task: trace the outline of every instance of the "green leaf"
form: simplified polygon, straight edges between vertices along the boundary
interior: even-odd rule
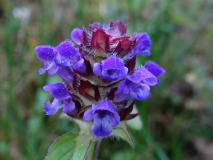
[[[48,152],[45,158],[45,160],[85,160],[90,149],[90,148],[92,141],[88,136],[84,134],[80,135],[71,133],[67,133],[60,137],[49,147]]]
[[[111,160],[135,160],[136,159],[136,155],[134,151],[135,150],[126,149],[124,150],[118,151],[112,155],[112,156]]]
[[[113,136],[120,138],[129,143],[130,146],[134,147],[134,143],[133,139],[130,134],[129,131],[128,131],[125,123],[121,124],[120,126],[113,130]]]
[[[92,142],[88,136],[84,135],[80,136],[79,135],[77,142],[78,142],[74,151],[72,158],[72,160],[85,160],[87,156],[90,149],[90,148]]]

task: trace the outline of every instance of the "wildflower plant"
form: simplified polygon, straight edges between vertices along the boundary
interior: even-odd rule
[[[70,35],[71,38],[60,43],[56,46],[44,45],[40,45],[35,48],[38,59],[44,63],[43,67],[39,69],[39,74],[43,74],[47,72],[49,76],[57,75],[63,80],[60,82],[47,84],[42,88],[47,92],[52,95],[53,101],[47,101],[44,105],[44,111],[46,115],[51,116],[61,111],[68,116],[80,124],[81,130],[79,136],[70,134],[66,134],[57,140],[50,148],[46,158],[49,159],[75,159],[80,160],[88,157],[88,153],[93,143],[111,136],[118,136],[129,141],[123,133],[127,131],[125,127],[125,122],[136,117],[139,113],[132,113],[135,101],[143,101],[148,99],[151,95],[151,88],[155,86],[159,85],[159,78],[166,72],[163,68],[154,62],[150,61],[136,68],[136,60],[138,56],[147,56],[151,55],[151,48],[152,42],[150,36],[146,33],[135,33],[132,35],[128,35],[126,25],[119,21],[108,24],[94,23],[86,27],[73,29]],[[122,133],[115,132],[119,128],[123,128]],[[62,154],[57,150],[63,150]]]

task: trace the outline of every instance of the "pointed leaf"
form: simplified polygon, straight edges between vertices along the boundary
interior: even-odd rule
[[[85,160],[90,147],[91,142],[90,138],[87,137],[89,136],[83,135],[78,136],[78,134],[68,133],[60,137],[49,147],[48,152],[45,158],[45,160]]]
[[[90,151],[90,147],[92,142],[88,137],[87,135],[83,135],[78,137],[76,147],[73,154],[72,159],[73,160],[86,160],[89,152]]]
[[[128,131],[125,123],[122,124],[117,128],[113,130],[113,135],[116,137],[120,138],[129,143],[130,146],[134,147],[134,143],[133,139],[130,134],[129,131]]]

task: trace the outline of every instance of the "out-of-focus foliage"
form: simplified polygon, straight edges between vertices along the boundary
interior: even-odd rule
[[[43,159],[49,145],[57,136],[69,131],[77,132],[78,128],[74,123],[66,118],[54,116],[46,117],[43,112],[43,103],[49,96],[40,89],[48,81],[54,81],[54,79],[49,79],[45,76],[38,76],[37,70],[42,65],[36,59],[34,47],[39,44],[50,44],[55,45],[64,39],[68,38],[72,28],[88,24],[95,21],[106,22],[113,20],[122,20],[128,24],[130,33],[145,31],[150,34],[153,40],[153,55],[149,58],[159,63],[167,69],[167,73],[160,86],[155,90],[151,99],[147,102],[138,103],[138,109],[140,113],[140,117],[143,121],[143,128],[138,130],[134,126],[131,130],[136,144],[135,148],[130,148],[125,142],[114,139],[105,140],[101,146],[100,160],[187,160],[211,160],[213,156],[213,108],[212,104],[213,86],[213,68],[212,43],[213,31],[212,24],[213,18],[211,14],[213,4],[212,0],[124,0],[120,1],[110,0],[41,0],[35,1],[19,0],[15,1],[9,0],[0,0],[0,159],[7,160],[38,160]],[[138,61],[139,65],[145,61],[147,57],[141,57]]]

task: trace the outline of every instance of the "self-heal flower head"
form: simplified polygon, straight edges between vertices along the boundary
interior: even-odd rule
[[[149,61],[140,67],[136,68],[136,60],[138,56],[146,56],[151,54],[151,48],[152,42],[150,36],[146,33],[136,33],[132,35],[127,34],[127,25],[119,21],[103,24],[97,22],[89,25],[89,27],[75,28],[71,31],[70,36],[71,40],[65,40],[55,46],[44,45],[40,45],[35,48],[38,59],[43,62],[43,66],[39,71],[40,74],[47,72],[49,76],[59,76],[63,82],[51,83],[42,88],[53,96],[53,101],[47,101],[44,105],[44,113],[49,116],[56,114],[60,110],[71,118],[81,120],[87,123],[92,128],[87,132],[91,132],[96,139],[105,138],[113,135],[114,131],[120,124],[137,116],[139,113],[132,113],[135,101],[146,101],[151,95],[151,88],[160,85],[160,79],[165,73],[165,69],[154,62]]]
[[[83,119],[86,121],[93,121],[92,130],[92,131],[96,137],[107,137],[111,135],[112,133],[112,129],[116,127],[119,123],[120,122],[120,118],[117,112],[113,103],[106,99],[105,99],[100,102],[101,103],[95,104],[93,104],[91,109],[88,109],[84,114],[84,115]]]

